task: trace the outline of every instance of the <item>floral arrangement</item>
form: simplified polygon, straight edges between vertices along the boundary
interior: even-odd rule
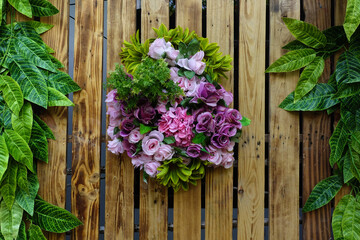
[[[107,113],[110,117],[109,126],[107,132],[111,140],[108,144],[108,150],[115,154],[126,153],[131,159],[133,166],[144,170],[145,181],[147,177],[155,178],[164,186],[173,187],[176,192],[181,187],[185,190],[189,188],[189,183],[196,184],[196,180],[203,178],[205,174],[205,166],[230,168],[234,163],[233,150],[234,146],[240,136],[242,128],[250,123],[249,119],[243,117],[238,110],[229,107],[233,100],[233,94],[225,90],[217,81],[220,76],[225,76],[224,72],[231,69],[231,58],[218,53],[219,47],[215,44],[208,44],[208,39],[198,37],[194,32],[190,33],[187,28],[184,32],[180,27],[168,31],[163,24],[159,29],[154,29],[159,38],[147,40],[143,45],[139,43],[138,35],[133,37],[132,43],[125,42],[125,46],[120,55],[128,73],[123,66],[116,66],[116,70],[109,75],[108,84],[112,90],[108,93],[106,101],[108,108]]]

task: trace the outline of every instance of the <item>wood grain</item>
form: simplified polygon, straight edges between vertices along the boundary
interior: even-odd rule
[[[251,1],[241,0],[240,3],[239,68],[239,109],[242,114],[252,120],[250,127],[245,127],[239,145],[238,172],[238,239],[264,239],[264,212],[265,174],[265,72],[264,74],[265,64],[266,14],[266,1]]]
[[[99,236],[99,201],[100,179],[100,149],[101,127],[102,71],[103,25],[103,1],[99,0],[91,1],[77,1],[75,20],[74,79],[83,90],[74,94],[73,131],[72,170],[72,211],[84,224],[73,231],[72,238],[81,240],[86,239],[96,240]]]
[[[299,114],[288,112],[282,109],[278,108],[278,106],[288,94],[294,90],[299,77],[299,71],[281,74],[270,74],[270,108],[269,115],[270,119],[269,160],[269,224],[270,240],[294,239],[299,239],[299,141],[298,137],[299,133]],[[300,18],[300,0],[270,0],[270,64],[282,56],[285,52],[281,47],[293,39],[290,33],[281,19],[283,17]]]
[[[304,205],[308,198],[312,190],[317,183],[331,175],[331,168],[329,162],[330,151],[329,142],[331,135],[331,117],[324,111],[320,112],[303,112],[303,171],[302,182],[303,186],[302,203]],[[303,214],[303,239],[329,239],[331,236],[331,203],[317,210]],[[331,26],[331,0],[304,0],[303,5],[305,16],[305,21],[311,23],[323,31]],[[327,82],[330,76],[331,66],[330,59],[326,60],[324,72],[318,82]]]
[[[143,182],[141,173],[140,182],[140,235],[140,239],[155,240],[163,240],[167,239],[168,205],[168,191],[166,187],[160,186],[154,179],[149,179],[147,184]],[[168,0],[141,0],[141,6],[142,10],[141,15],[141,39],[143,41],[151,37],[156,37],[152,27],[159,27],[161,23],[165,24],[168,28],[169,24],[169,4]]]
[[[134,170],[129,157],[125,154],[118,156],[106,151],[106,182],[105,209],[105,240],[123,239],[130,240],[134,238]],[[124,1],[108,0],[107,13],[107,72],[113,71],[115,67],[115,63],[119,63],[120,59],[118,55],[121,50],[122,44],[124,40],[129,40],[131,35],[135,34],[136,30],[136,2],[131,0]]]
[[[191,185],[188,191],[181,190],[174,194],[174,230],[173,232],[175,240],[188,239],[186,240],[197,239],[201,239],[201,180],[198,180],[196,186]],[[187,0],[185,1],[178,1],[176,8],[176,25],[180,26],[184,28],[188,27],[190,31],[194,31],[201,36],[202,16],[202,0]]]
[[[205,198],[205,237],[210,240],[225,239],[232,239],[233,191],[233,168],[227,169],[221,167],[215,168],[207,169],[206,173]],[[234,6],[234,1],[230,0],[219,1],[215,0],[208,0],[207,3],[207,26],[206,26],[209,42],[217,42],[220,47],[220,51],[233,57],[234,49],[234,16],[233,12]],[[233,92],[234,87],[233,70],[228,75],[229,79],[223,79],[222,84],[227,91]]]
[[[49,126],[52,130],[57,140],[49,140],[48,151],[49,149],[49,162],[47,165],[39,160],[37,172],[40,184],[39,195],[47,201],[60,207],[65,209],[66,193],[66,160],[67,138],[67,107],[52,107],[43,113],[41,117]],[[51,30],[42,35],[43,41],[57,52],[53,55],[62,62],[65,67],[63,70],[67,72],[68,68],[69,34],[69,1],[59,0],[52,0],[51,3],[59,9],[59,14],[49,17],[45,17],[40,19],[43,23],[53,24],[54,26]],[[65,234],[56,234],[47,232],[46,235],[47,239],[52,240],[65,239]]]

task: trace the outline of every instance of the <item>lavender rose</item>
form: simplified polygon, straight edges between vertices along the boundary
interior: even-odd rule
[[[198,122],[196,126],[196,130],[198,133],[205,132],[213,132],[215,128],[215,123],[213,119],[212,114],[209,112],[205,112],[203,113],[202,113],[197,116],[197,120]]]
[[[154,178],[157,174],[158,172],[157,168],[161,165],[160,163],[156,161],[152,161],[152,162],[145,163],[144,168],[145,172],[151,177]]]
[[[193,56],[189,59],[188,64],[189,68],[193,71],[198,75],[201,75],[205,69],[206,65],[202,60],[204,56],[204,52],[203,51],[199,51]]]
[[[211,144],[220,149],[223,148],[227,147],[230,143],[230,138],[227,136],[226,135],[214,134],[211,139]]]
[[[191,158],[196,158],[200,156],[202,147],[200,144],[192,144],[187,148],[187,152],[188,156],[193,157]]]
[[[215,115],[215,116],[214,120],[217,127],[221,127],[225,121],[225,114],[222,112],[218,113]]]
[[[139,120],[146,124],[147,124],[155,117],[156,113],[155,109],[149,104],[151,103],[144,103],[146,104],[142,104],[140,108],[136,109],[134,112],[135,117]]]
[[[224,124],[223,124],[218,131],[218,132],[220,135],[224,135],[230,137],[231,137],[235,136],[237,132],[237,128],[236,125],[228,123]]]
[[[198,89],[197,95],[193,98],[191,102],[197,102],[197,99],[201,99],[203,102],[209,106],[214,107],[216,107],[217,103],[220,99],[220,97],[217,90],[213,84],[206,82],[201,82]]]
[[[157,161],[159,161],[170,160],[173,156],[175,152],[171,146],[170,145],[162,144],[159,149],[154,155],[154,159]]]

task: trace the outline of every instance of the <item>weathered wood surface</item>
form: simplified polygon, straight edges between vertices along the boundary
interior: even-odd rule
[[[99,211],[100,169],[100,149],[101,125],[102,74],[103,32],[103,1],[99,0],[91,1],[76,1],[75,29],[74,60],[74,79],[83,90],[74,94],[73,132],[72,167],[72,212],[85,224],[73,230],[72,239],[80,240],[87,239],[96,240],[99,236]]]
[[[125,154],[118,156],[106,151],[106,189],[105,202],[105,239],[110,240],[123,239],[130,240],[134,238],[134,170],[129,157]],[[118,55],[120,51],[124,40],[129,40],[131,35],[135,34],[136,30],[136,2],[131,0],[124,1],[108,0],[107,5],[107,72],[113,71],[115,67],[115,63],[120,63],[120,59]]]
[[[270,240],[294,239],[299,239],[299,141],[298,137],[299,133],[299,113],[291,113],[277,107],[289,93],[295,89],[299,76],[299,71],[290,73],[270,75],[270,108],[269,115],[270,119],[269,160],[269,226]],[[286,52],[281,48],[293,38],[283,22],[282,17],[300,18],[300,0],[270,0],[270,64],[283,55]]]
[[[49,163],[38,162],[38,167],[37,171],[40,184],[39,195],[47,201],[60,207],[65,209],[66,193],[66,160],[67,138],[67,107],[52,107],[43,113],[41,117],[49,126],[52,130],[57,140],[49,140],[48,151],[49,149]],[[59,9],[59,14],[51,17],[41,18],[41,22],[55,25],[51,30],[42,35],[43,40],[52,48],[57,52],[53,55],[62,62],[65,67],[63,71],[68,71],[69,53],[69,1],[59,0],[53,0],[50,2]],[[48,240],[56,240],[65,239],[65,234],[61,234],[45,233]]]
[[[191,185],[188,191],[181,190],[174,194],[174,240],[179,240],[186,239],[188,240],[201,238],[201,181],[199,180],[196,186]],[[176,9],[176,25],[180,26],[184,28],[188,27],[190,31],[196,31],[197,34],[201,36],[202,26],[202,0],[188,0],[186,1],[178,1]]]
[[[320,112],[303,112],[303,170],[302,181],[303,187],[302,204],[303,207],[313,188],[317,183],[331,175],[331,168],[329,162],[330,151],[329,142],[331,135],[331,117],[325,111]],[[317,210],[303,214],[303,239],[329,239],[331,236],[331,207],[330,204]],[[331,27],[331,0],[304,0],[303,5],[305,16],[305,21],[317,26],[321,31]],[[325,63],[324,73],[318,82],[327,82],[330,76],[331,68],[330,58]]]
[[[167,227],[168,217],[167,213],[168,207],[168,189],[159,185],[155,180],[149,179],[147,184],[143,182],[141,173],[140,182],[140,239],[159,240],[163,240],[167,239]],[[159,27],[161,23],[165,24],[168,28],[169,22],[169,4],[168,0],[143,0],[141,3],[142,12],[141,10],[141,39],[143,40],[156,36],[152,28],[153,27]]]
[[[240,3],[240,15],[239,56],[239,109],[242,114],[252,120],[250,127],[245,127],[239,144],[238,173],[238,226],[237,239],[264,239],[264,210],[265,176],[265,75],[264,71],[265,67],[266,11],[266,1],[250,1],[242,0]]]
[[[205,235],[206,239],[232,239],[233,191],[233,168],[226,169],[219,167],[221,168],[212,168],[206,170],[205,184]],[[233,57],[234,49],[234,1],[230,0],[219,1],[215,0],[207,0],[207,24],[206,28],[207,36],[210,40],[210,42],[218,42],[220,49],[224,54],[229,54]],[[228,91],[233,91],[234,87],[233,71],[228,75],[229,79],[222,81],[224,88]]]

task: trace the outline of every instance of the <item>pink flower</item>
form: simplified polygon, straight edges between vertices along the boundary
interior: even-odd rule
[[[170,145],[162,144],[159,149],[154,155],[154,159],[157,161],[159,161],[170,160],[173,156],[175,152],[171,146]]]
[[[115,117],[111,117],[110,115],[109,121],[109,125],[112,126],[116,127],[120,125],[122,121],[122,118],[119,116]]]
[[[141,170],[142,168],[142,166],[147,163],[151,161],[152,161],[152,156],[149,156],[143,153],[141,153],[133,157],[132,158],[132,163],[134,167],[140,167]]]
[[[115,139],[111,141],[109,141],[108,146],[108,150],[115,154],[123,153],[124,151],[124,149],[121,141],[120,140],[116,138],[117,139]]]
[[[174,81],[175,80],[179,77],[178,74],[179,69],[176,67],[171,67],[170,70],[170,79]]]
[[[115,136],[114,133],[114,128],[116,127],[112,126],[109,126],[107,130],[107,133],[108,135],[112,140],[119,137],[120,136],[120,132],[118,132]]]
[[[209,155],[207,160],[212,163],[216,165],[217,166],[219,166],[221,164],[222,160],[222,156],[221,151],[217,150],[218,151],[213,152]]]
[[[105,102],[108,103],[112,103],[116,101],[117,91],[118,90],[114,89],[110,91],[107,95]]]
[[[142,149],[144,153],[151,156],[153,155],[158,151],[160,147],[160,143],[163,141],[164,137],[162,133],[158,131],[152,131],[152,132],[143,138],[142,145]]]
[[[222,157],[222,161],[221,165],[225,168],[227,169],[231,167],[232,167],[234,160],[233,154],[232,153],[224,152],[223,151]]]
[[[201,75],[205,69],[206,65],[202,60],[204,56],[204,52],[202,51],[200,51],[198,52],[188,60],[188,67],[198,75]]]
[[[152,58],[156,59],[160,59],[166,56],[167,58],[171,60],[175,60],[177,57],[179,53],[179,51],[172,48],[171,43],[169,42],[166,43],[164,39],[163,38],[159,38],[154,40],[154,42],[150,44],[149,51],[148,55]]]
[[[163,114],[167,111],[166,108],[167,101],[159,101],[157,107],[156,105],[156,109],[159,113]]]
[[[225,149],[230,152],[233,151],[234,145],[235,147],[235,142],[231,141],[227,148]]]
[[[161,165],[160,163],[156,161],[152,161],[152,162],[145,163],[144,168],[145,172],[151,177],[154,178],[157,174],[159,171],[156,169]]]
[[[178,66],[179,66],[186,69],[187,70],[191,70],[188,63],[189,60],[187,59],[179,59],[177,62]]]
[[[136,143],[140,141],[142,138],[143,140],[144,135],[141,134],[139,130],[139,128],[134,128],[136,129],[133,129],[130,133],[128,137],[128,141],[131,143]]]

